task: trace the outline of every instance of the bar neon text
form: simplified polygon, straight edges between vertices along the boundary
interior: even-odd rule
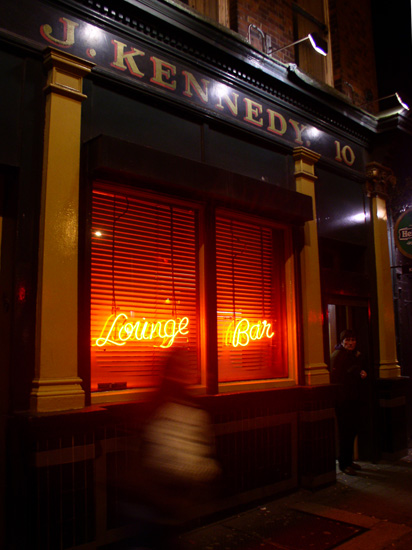
[[[265,320],[251,324],[248,319],[244,318],[239,321],[232,321],[225,333],[225,343],[227,346],[232,345],[233,347],[246,346],[252,341],[260,340],[264,337],[271,338],[275,335],[271,328],[271,323],[269,323]]]

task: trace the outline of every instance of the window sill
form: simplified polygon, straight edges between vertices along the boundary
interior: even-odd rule
[[[297,386],[296,380],[291,378],[285,378],[281,379],[275,379],[267,380],[251,381],[235,382],[219,383],[219,393],[241,392],[271,389],[294,387]]]
[[[91,401],[92,405],[108,404],[113,403],[120,403],[143,402],[150,401],[156,393],[156,388],[143,388],[141,389],[132,389],[113,391],[108,391],[92,392],[91,397]],[[206,392],[205,386],[193,386],[190,388],[190,392],[195,395],[204,395]]]
[[[92,405],[101,405],[113,403],[121,403],[144,402],[149,401],[155,393],[155,389],[144,388],[142,389],[132,389],[126,390],[93,392],[91,396],[91,401]],[[253,381],[219,383],[218,394],[254,391],[273,389],[291,388],[297,386],[296,380],[291,378],[285,378],[283,379],[276,379]],[[205,386],[198,385],[190,388],[191,393],[198,396],[207,394]]]

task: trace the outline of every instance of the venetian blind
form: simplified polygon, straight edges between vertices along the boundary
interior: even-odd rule
[[[287,364],[285,358],[286,326],[284,276],[284,232],[269,226],[219,215],[216,221],[218,348],[219,358],[219,382],[269,379],[287,376]]]
[[[197,344],[197,212],[188,206],[140,196],[129,191],[110,190],[96,186],[93,192],[91,272],[91,369],[92,391],[148,387],[156,383],[158,374],[169,351],[176,345],[184,345],[190,352],[188,383],[198,383]]]

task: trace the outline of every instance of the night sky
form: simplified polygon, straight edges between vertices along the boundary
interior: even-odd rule
[[[412,57],[411,6],[412,0],[392,0],[392,2],[386,2],[378,0],[371,0],[374,28],[374,36],[379,95],[381,97],[397,92],[412,108]]]

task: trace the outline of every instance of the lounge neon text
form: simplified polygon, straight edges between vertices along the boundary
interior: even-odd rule
[[[252,341],[260,340],[265,337],[270,338],[274,337],[274,333],[271,329],[271,323],[269,323],[265,320],[252,324],[245,317],[239,321],[232,321],[225,333],[225,343],[227,346],[232,345],[233,347],[246,346]]]
[[[139,341],[146,340],[163,339],[159,347],[168,348],[173,345],[177,335],[188,335],[189,318],[185,317],[174,319],[170,319],[163,321],[150,322],[143,319],[136,322],[130,321],[127,315],[123,313],[119,313],[108,317],[101,332],[99,337],[95,341],[95,346],[102,347],[109,344],[120,346],[124,346],[126,342],[134,340]]]

